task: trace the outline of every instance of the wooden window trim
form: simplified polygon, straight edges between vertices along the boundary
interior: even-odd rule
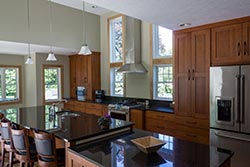
[[[51,104],[58,101],[54,100],[56,101],[52,101],[46,102],[45,98],[45,94],[44,81],[44,69],[46,69],[50,67],[53,68],[60,68],[61,70],[61,79],[60,77],[61,81],[60,80],[61,84],[61,96],[63,99],[64,95],[64,81],[63,83],[64,79],[64,69],[63,65],[52,65],[44,64],[42,70],[42,88],[43,86],[42,91],[43,97],[42,101],[44,105],[47,104]]]
[[[19,76],[18,81],[19,81],[18,83],[19,95],[19,99],[15,101],[0,102],[0,106],[5,105],[13,104],[17,104],[22,103],[22,75],[21,66],[19,65],[0,65],[0,68],[18,68],[18,78]]]

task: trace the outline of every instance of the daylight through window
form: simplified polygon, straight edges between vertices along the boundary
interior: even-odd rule
[[[123,80],[123,75],[122,73],[118,73],[116,72],[117,68],[111,68],[110,71],[110,75],[111,91],[111,96],[123,96],[123,88],[124,86],[123,83],[124,85]]]
[[[0,102],[13,102],[21,100],[19,98],[20,93],[19,90],[19,77],[20,67],[0,67]]]

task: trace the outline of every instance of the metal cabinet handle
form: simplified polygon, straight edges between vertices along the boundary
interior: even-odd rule
[[[240,46],[240,41],[238,44],[238,49],[237,47],[238,52],[238,56],[240,56],[240,51],[241,53]]]
[[[192,80],[194,80],[195,76],[195,72],[193,68],[192,73]]]
[[[228,135],[226,134],[222,134],[218,132],[215,132],[214,134],[219,137],[221,137],[233,139],[244,141],[250,142],[250,139],[240,137]]]
[[[190,80],[191,76],[190,70],[188,70],[188,80]]]
[[[247,53],[247,48],[246,41],[244,41],[244,55],[248,54]]]

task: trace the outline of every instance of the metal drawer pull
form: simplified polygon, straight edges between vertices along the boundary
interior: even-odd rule
[[[247,49],[246,41],[244,41],[244,55],[246,55]]]
[[[223,137],[228,138],[239,140],[250,142],[250,139],[239,137],[229,135],[223,134],[216,132],[214,134],[219,137]]]
[[[240,47],[240,43],[238,43],[238,49],[237,47],[238,53],[238,55],[239,57],[241,52]]]

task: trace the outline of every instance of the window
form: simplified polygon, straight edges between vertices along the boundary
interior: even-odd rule
[[[125,92],[124,88],[125,84],[125,76],[121,73],[117,73],[116,70],[123,65],[124,59],[123,54],[124,56],[124,46],[123,42],[124,36],[123,24],[124,16],[122,15],[118,15],[108,19],[109,35],[109,45],[110,63],[110,95],[113,96],[124,96]]]
[[[172,57],[172,30],[167,29],[163,27],[155,25],[153,25],[153,57],[156,58]]]
[[[113,62],[122,62],[123,60],[123,31],[122,20],[122,16],[120,16],[109,20],[109,38],[110,56],[110,61]]]
[[[60,100],[62,97],[62,67],[60,66],[44,66],[43,76],[44,84],[44,96],[45,102],[54,101]]]
[[[123,90],[124,92],[123,88],[124,90],[123,74],[122,73],[118,73],[115,71],[119,68],[111,68],[110,71],[110,77],[111,89],[110,87],[111,92],[111,96],[123,96]]]
[[[20,78],[19,80],[20,72],[20,67],[9,66],[3,67],[0,66],[0,102],[19,102],[20,100],[20,86],[19,88],[20,82]]]
[[[172,100],[173,98],[173,74],[172,65],[155,65],[154,68],[154,86],[153,84],[154,90],[154,98],[157,99],[168,100]]]

